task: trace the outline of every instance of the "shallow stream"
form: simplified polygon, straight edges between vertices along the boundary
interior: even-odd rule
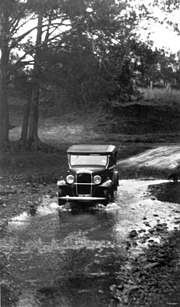
[[[9,219],[4,230],[0,234],[0,244],[1,252],[8,261],[8,270],[19,290],[16,307],[34,307],[38,306],[47,307],[86,307],[117,307],[118,303],[111,296],[110,286],[118,282],[121,273],[121,269],[129,257],[136,256],[142,247],[138,246],[129,252],[126,248],[126,240],[130,231],[143,229],[147,231],[149,227],[165,221],[170,231],[179,226],[178,219],[180,198],[179,183],[169,183],[165,180],[133,180],[121,180],[116,201],[105,208],[101,206],[73,211],[67,206],[61,207],[57,206],[57,200],[46,197],[42,198],[40,206],[36,209],[32,207],[26,212]]]

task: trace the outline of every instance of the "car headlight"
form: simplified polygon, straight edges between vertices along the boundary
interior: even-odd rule
[[[101,182],[101,176],[97,175],[95,175],[94,178],[94,184],[100,184]]]
[[[74,181],[74,176],[72,175],[68,175],[66,178],[66,180],[68,184],[72,184]]]

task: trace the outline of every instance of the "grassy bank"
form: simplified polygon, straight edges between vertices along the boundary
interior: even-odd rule
[[[180,104],[180,91],[175,89],[167,88],[140,88],[140,91],[143,95],[145,101],[148,102],[148,101],[152,103],[171,106],[177,105],[178,107]]]
[[[0,157],[0,175],[7,178],[18,177],[26,181],[40,181],[55,182],[60,176],[65,174],[67,167],[67,162],[66,151],[69,145],[81,143],[100,144],[108,143],[116,145],[119,153],[117,159],[122,160],[144,152],[149,149],[157,147],[158,144],[173,143],[178,143],[180,139],[180,91],[168,91],[165,89],[141,89],[144,94],[144,100],[132,103],[119,109],[120,113],[116,119],[110,116],[109,112],[103,113],[100,109],[88,111],[80,111],[60,114],[51,106],[40,106],[39,138],[45,143],[51,146],[54,150],[51,152],[28,152],[20,150],[13,150]],[[11,142],[15,142],[20,139],[24,102],[22,99],[10,97],[10,123],[13,127],[9,134]],[[168,173],[167,169],[162,170],[151,168],[128,167],[123,165],[118,166],[120,178],[136,177],[145,175],[149,176],[166,177]],[[112,131],[112,127],[115,127],[115,131]]]

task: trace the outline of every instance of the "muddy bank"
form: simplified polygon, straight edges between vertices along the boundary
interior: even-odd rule
[[[119,275],[119,282],[115,284],[111,285],[110,289],[119,306],[127,306],[131,307],[146,306],[148,307],[153,306],[159,307],[164,306],[180,306],[180,297],[179,293],[180,285],[179,271],[180,255],[180,217],[179,219],[180,208],[178,204],[180,204],[179,183],[164,182],[160,182],[152,180],[152,181],[144,195],[146,200],[138,202],[137,194],[132,193],[134,196],[133,204],[130,204],[130,207],[139,217],[138,210],[142,213],[141,224],[136,217],[135,227],[130,229],[124,242],[128,255],[125,262],[121,267]],[[133,191],[133,181],[130,179],[128,191]],[[140,185],[142,193],[143,193],[144,187]],[[146,201],[147,192],[150,195]]]
[[[154,306],[158,307],[165,306],[179,306],[180,299],[179,288],[180,290],[179,267],[179,262],[180,260],[178,251],[180,246],[180,232],[176,230],[169,235],[166,224],[159,224],[151,229],[145,234],[140,231],[136,233],[135,231],[129,234],[129,240],[126,241],[127,249],[137,248],[137,241],[140,241],[147,246],[138,256],[132,256],[128,259],[119,276],[119,283],[112,285],[110,289],[113,295],[117,301],[119,306],[140,307],[148,306],[146,307]],[[157,236],[161,242],[162,243],[157,242]]]

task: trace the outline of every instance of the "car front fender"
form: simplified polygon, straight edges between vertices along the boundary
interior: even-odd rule
[[[65,180],[61,179],[62,180],[57,181],[57,186],[61,187],[62,186],[66,186],[67,185]]]
[[[112,185],[112,179],[111,181],[110,179],[106,181],[100,185],[100,187],[105,188],[110,188]]]

